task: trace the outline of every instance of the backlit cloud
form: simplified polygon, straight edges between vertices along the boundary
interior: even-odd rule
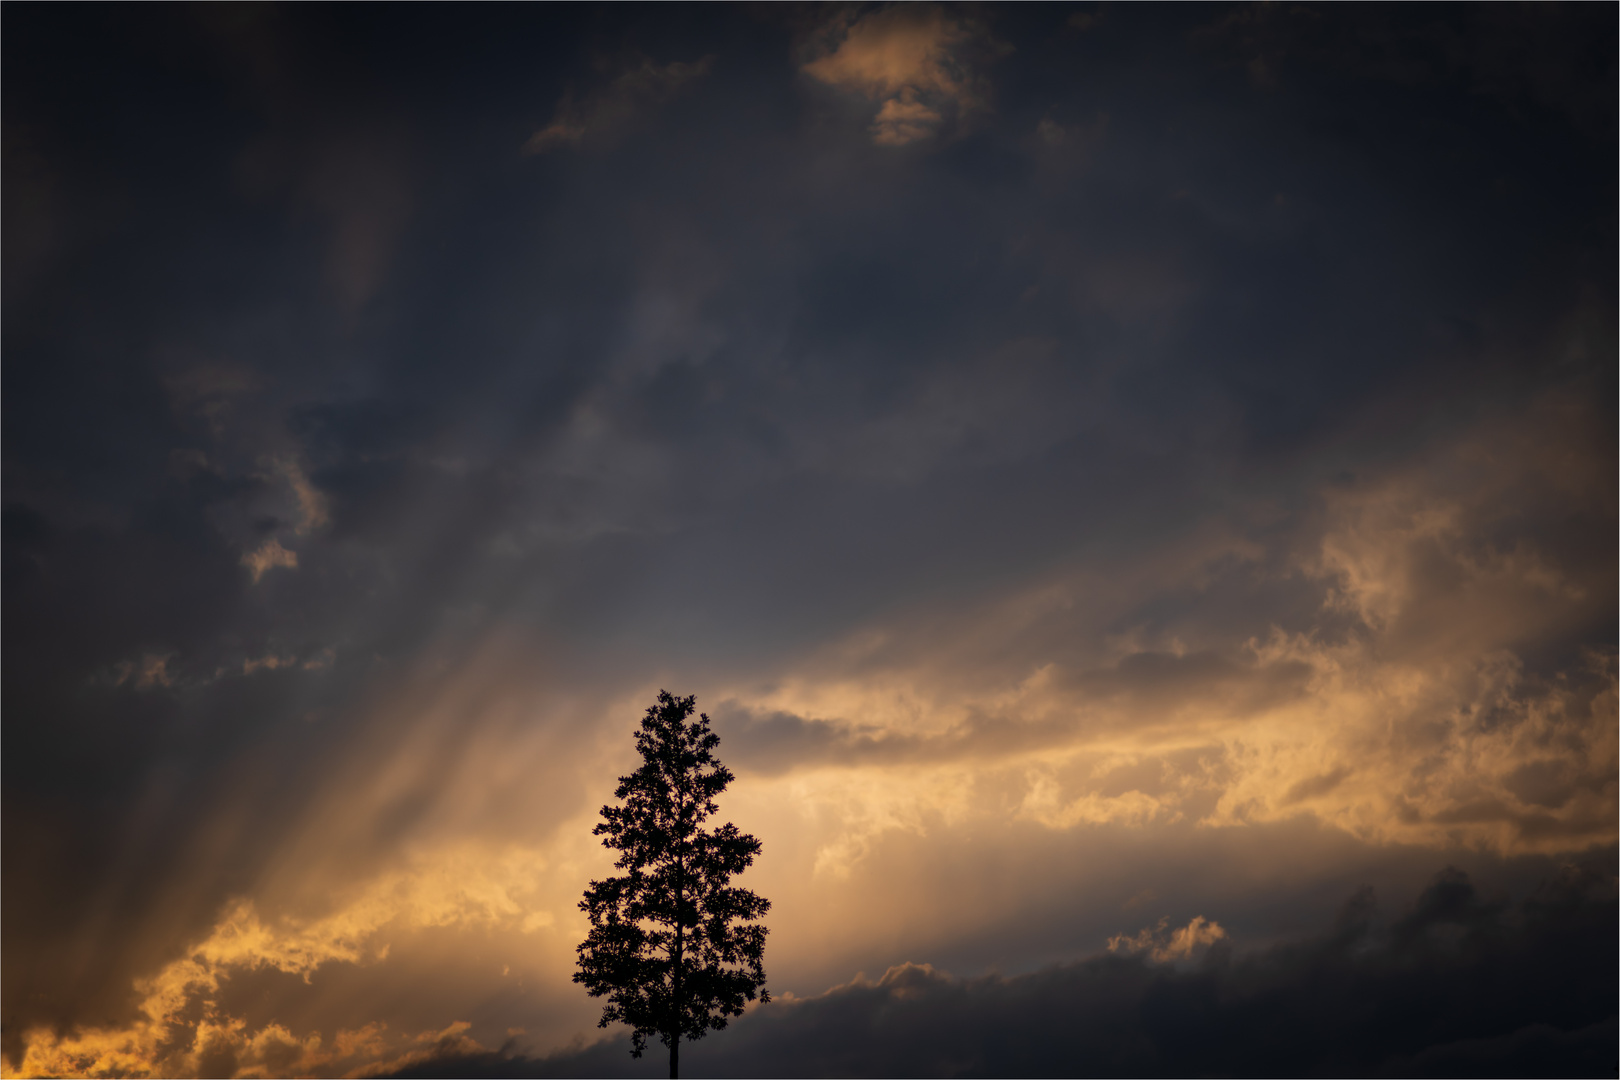
[[[1118,934],[1108,939],[1108,951],[1128,955],[1145,954],[1155,961],[1163,963],[1189,959],[1198,951],[1228,937],[1219,924],[1196,915],[1186,926],[1170,929],[1168,917],[1161,919],[1156,926],[1143,929],[1135,935]]]
[[[139,662],[125,661],[115,666],[113,677],[114,685],[122,686],[127,683],[140,690],[156,687],[169,687],[173,685],[173,678],[168,666],[174,658],[173,654],[165,655],[147,654]]]
[[[255,585],[271,568],[281,567],[295,570],[298,566],[297,553],[282,546],[279,540],[273,538],[266,541],[257,548],[242,555],[241,564],[249,568]]]
[[[937,136],[948,123],[957,123],[988,108],[988,86],[981,68],[985,60],[1006,51],[1006,46],[991,39],[983,26],[960,13],[931,5],[895,4],[859,15],[842,15],[820,31],[818,38],[829,51],[804,64],[802,70],[813,79],[836,88],[857,93],[879,105],[869,132],[877,145],[899,146]]]
[[[221,991],[231,980],[263,968],[296,976],[306,983],[327,964],[381,964],[390,953],[389,933],[408,934],[428,928],[495,927],[530,935],[554,925],[552,913],[522,906],[546,866],[533,852],[511,850],[504,852],[444,852],[419,858],[408,871],[391,873],[369,883],[338,910],[308,921],[286,917],[266,923],[251,900],[239,898],[229,905],[206,938],[187,947],[184,956],[134,984],[139,1000],[137,1019],[128,1027],[87,1029],[63,1038],[43,1030],[26,1033],[27,1055],[11,1070],[20,1075],[231,1075],[244,1070],[283,1074],[340,1073],[385,1062],[407,1063],[414,1054],[476,1051],[483,1048],[461,1035],[469,1025],[460,1021],[441,1031],[402,1033],[374,1023],[358,1029],[295,1034],[280,1022],[255,1027],[220,1001]]]

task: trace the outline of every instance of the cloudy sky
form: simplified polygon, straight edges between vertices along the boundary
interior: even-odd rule
[[[1615,7],[893,7],[6,7],[3,54],[3,1062],[7,1075],[331,1075],[386,1072],[661,1073],[569,978],[585,925],[577,899],[612,863],[589,830],[635,756],[630,735],[660,689],[698,696],[736,778],[720,811],[764,844],[741,883],[773,901],[765,963],[774,1000],[682,1054],[688,1071],[739,1074],[1200,1074],[1613,1072],[1616,1005],[1616,11]]]

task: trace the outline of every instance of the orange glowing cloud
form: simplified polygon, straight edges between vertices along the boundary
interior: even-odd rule
[[[328,1039],[318,1031],[295,1032],[284,1023],[272,1022],[255,1027],[221,1001],[231,980],[265,968],[295,976],[308,985],[328,964],[375,965],[388,960],[393,939],[434,928],[460,930],[493,929],[524,937],[547,931],[557,922],[552,911],[532,906],[536,885],[546,879],[546,860],[533,851],[461,849],[420,856],[365,883],[334,910],[310,920],[289,916],[266,920],[251,899],[239,898],[230,903],[208,935],[153,975],[136,980],[137,1016],[127,1027],[83,1029],[61,1037],[44,1028],[27,1032],[25,1056],[7,1070],[10,1075],[229,1075],[258,1072],[280,1075],[345,1074],[445,1051],[447,1040],[469,1051],[483,1048],[463,1034],[470,1025],[460,1021],[443,1030],[401,1034],[380,1022],[334,1032]]]
[[[1527,534],[1504,546],[1480,544],[1531,490],[1597,483],[1571,474],[1552,427],[1563,413],[1555,400],[1521,421],[1438,448],[1429,459],[1347,487],[1325,488],[1315,535],[1275,571],[1282,583],[1303,582],[1321,599],[1305,626],[1223,641],[1219,622],[1154,635],[1097,633],[1149,587],[1196,596],[1221,572],[1259,573],[1268,553],[1218,526],[1118,566],[1104,579],[1084,569],[1061,574],[950,620],[865,626],[762,694],[738,690],[739,735],[768,772],[787,764],[796,800],[825,801],[848,827],[822,851],[825,867],[844,865],[878,830],[911,828],[927,807],[956,818],[998,811],[974,790],[1017,791],[1014,813],[1060,830],[1083,824],[1196,822],[1231,828],[1309,815],[1372,843],[1479,846],[1501,852],[1578,850],[1615,840],[1616,674],[1614,653],[1595,651],[1554,675],[1528,673],[1517,651],[1525,643],[1584,624],[1601,594],[1585,568],[1567,566]],[[852,779],[882,771],[881,785]]]
[[[273,568],[280,567],[295,570],[298,566],[297,553],[284,547],[277,539],[271,538],[253,550],[242,555],[241,563],[249,569],[254,583],[258,583],[265,573]]]
[[[987,109],[987,88],[971,53],[975,47],[993,54],[1006,51],[973,22],[929,5],[894,5],[849,21],[842,16],[822,31],[822,38],[834,42],[829,52],[804,64],[802,70],[817,82],[862,95],[880,106],[869,132],[877,145],[900,146],[929,138],[941,132],[950,114],[960,118]]]

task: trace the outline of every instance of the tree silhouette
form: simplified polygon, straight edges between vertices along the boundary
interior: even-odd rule
[[[579,906],[590,919],[592,930],[578,948],[578,970],[572,977],[594,997],[608,996],[599,1027],[622,1021],[633,1029],[632,1057],[642,1056],[648,1035],[657,1034],[670,1050],[670,1077],[678,1076],[680,1039],[700,1040],[710,1030],[720,1030],[754,998],[769,1002],[761,960],[767,928],[755,922],[770,909],[770,902],[748,890],[729,887],[730,877],[751,865],[762,844],[729,823],[711,831],[701,826],[718,809],[713,799],[729,785],[734,776],[711,755],[720,738],[711,732],[706,714],[691,722],[696,697],[678,698],[660,690],[657,704],[648,708],[635,739],[644,764],[635,772],[620,779],[615,795],[624,805],[602,807],[602,821],[592,831],[622,853],[614,865],[628,874],[590,883]]]

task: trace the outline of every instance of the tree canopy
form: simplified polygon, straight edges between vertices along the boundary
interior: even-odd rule
[[[761,842],[730,823],[708,830],[703,825],[719,809],[714,801],[734,777],[712,754],[720,739],[711,731],[706,713],[693,720],[695,696],[675,697],[661,690],[656,704],[648,708],[635,739],[644,763],[633,773],[620,779],[614,795],[623,804],[604,806],[593,833],[621,853],[614,866],[625,874],[590,883],[579,906],[591,921],[591,931],[578,948],[578,970],[572,978],[594,997],[608,997],[599,1026],[621,1021],[632,1028],[632,1056],[641,1057],[649,1035],[657,1035],[670,1048],[671,1076],[678,1076],[679,1040],[696,1040],[723,1028],[753,1000],[770,1001],[761,960],[767,929],[757,921],[770,910],[770,902],[745,889],[732,887],[729,880],[752,864]]]

